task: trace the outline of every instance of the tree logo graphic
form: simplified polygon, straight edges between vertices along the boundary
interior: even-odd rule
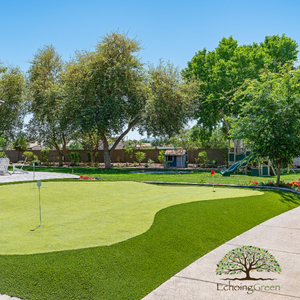
[[[271,278],[254,278],[250,276],[250,272],[255,272],[253,271],[262,272],[277,272],[279,275],[281,272],[281,268],[279,264],[275,259],[273,255],[266,250],[257,247],[251,246],[245,246],[236,248],[227,253],[220,261],[217,265],[216,274],[217,275],[227,274],[228,275],[240,274],[245,273],[245,277],[239,278],[227,278],[223,280],[274,280]]]

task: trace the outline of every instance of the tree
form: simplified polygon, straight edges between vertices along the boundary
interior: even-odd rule
[[[25,98],[25,81],[24,77],[19,68],[11,67],[3,67],[0,62],[0,100],[4,100],[6,104],[0,105],[0,136],[4,135],[6,139],[12,140],[15,136],[18,131],[22,129],[23,125],[23,121],[25,114],[24,100]]]
[[[74,127],[71,126],[73,123],[69,113],[70,108],[68,107],[69,103],[65,91],[65,89],[60,77],[63,69],[63,63],[60,56],[52,45],[47,45],[37,51],[31,63],[28,73],[29,75],[28,82],[30,93],[30,112],[34,115],[27,127],[27,131],[29,136],[36,139],[46,141],[50,146],[55,147],[59,154],[59,163],[62,164],[62,156],[67,157],[67,144],[74,134]]]
[[[220,261],[217,265],[216,275],[220,275],[225,274],[231,275],[245,273],[246,276],[243,278],[234,278],[236,279],[228,278],[223,280],[274,280],[271,278],[254,278],[250,276],[250,272],[256,271],[259,272],[278,272],[280,275],[281,269],[279,263],[275,259],[273,255],[266,250],[257,247],[249,246],[244,246],[232,250],[227,253]]]
[[[125,34],[118,32],[113,32],[103,37],[93,52],[85,52],[77,53],[75,58],[67,66],[64,78],[69,96],[71,100],[73,113],[76,117],[78,127],[83,133],[98,132],[104,148],[104,161],[106,169],[111,167],[110,158],[112,153],[120,141],[134,128],[139,128],[140,132],[155,133],[162,135],[166,132],[177,131],[187,122],[188,116],[187,112],[193,107],[190,103],[191,95],[189,94],[192,84],[187,84],[180,82],[179,73],[169,64],[160,63],[157,68],[150,65],[148,75],[136,53],[141,50],[140,42],[135,39],[131,39]],[[112,146],[108,145],[110,136],[118,136]]]
[[[191,134],[192,134],[192,130],[190,129],[181,129],[178,134],[172,138],[171,137],[171,142],[175,148],[182,148],[188,151],[194,149],[199,148],[200,146],[199,140],[195,139],[196,140],[193,140]]]
[[[22,132],[18,134],[17,137],[13,143],[13,145],[14,149],[18,151],[22,151],[26,150],[28,145],[27,140],[24,134]]]
[[[270,73],[267,68],[260,76],[260,80],[247,81],[247,89],[240,93],[239,97],[244,97],[244,104],[241,109],[241,113],[239,117],[233,119],[234,127],[232,131],[232,136],[243,136],[248,148],[252,150],[253,154],[261,158],[269,158],[272,162],[278,166],[277,171],[277,186],[280,181],[280,175],[282,166],[292,163],[294,157],[300,156],[300,134],[299,130],[300,126],[300,70],[292,70],[290,64],[286,64],[285,66],[280,68],[278,73]]]
[[[187,68],[183,70],[183,74],[186,79],[190,79],[194,77],[198,78],[200,82],[199,89],[200,91],[198,101],[198,108],[195,113],[195,119],[197,119],[197,124],[194,128],[197,132],[201,140],[208,140],[212,132],[218,124],[223,123],[226,128],[227,135],[232,127],[229,118],[238,116],[240,112],[240,106],[242,99],[234,96],[237,90],[244,89],[244,83],[246,79],[259,79],[259,72],[267,63],[269,71],[278,72],[280,66],[289,61],[294,62],[298,58],[297,42],[288,37],[275,35],[266,37],[263,43],[257,44],[239,46],[237,41],[231,37],[222,39],[216,49],[208,52],[205,48],[197,53],[188,64]]]

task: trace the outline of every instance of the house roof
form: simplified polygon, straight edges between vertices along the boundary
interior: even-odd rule
[[[165,155],[172,155],[179,156],[184,155],[186,154],[186,150],[166,150],[164,154]]]

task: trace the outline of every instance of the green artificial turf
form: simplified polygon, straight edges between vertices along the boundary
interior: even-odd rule
[[[264,191],[264,195],[256,196],[242,197],[209,201],[201,201],[175,205],[159,211],[155,216],[153,225],[143,234],[119,243],[108,246],[31,255],[0,255],[0,293],[16,296],[30,300],[75,299],[103,299],[107,300],[128,299],[140,299],[172,276],[197,259],[227,241],[270,218],[300,205],[299,195],[281,191]]]
[[[41,189],[42,219],[42,226],[34,231],[30,231],[39,225],[39,206],[38,189],[35,183],[26,183],[14,185],[0,185],[0,203],[1,207],[0,216],[1,221],[0,234],[0,254],[30,254],[92,247],[112,244],[123,241],[143,233],[149,229],[157,212],[162,209],[172,205],[196,201],[230,198],[238,195],[242,197],[263,194],[257,190],[226,188],[216,188],[214,193],[211,187],[199,186],[184,186],[156,185],[134,182],[78,182],[43,182]]]
[[[175,182],[205,183],[212,183],[211,169],[203,170],[192,169],[186,170],[177,170],[189,172],[188,174],[162,174],[140,173],[130,173],[133,171],[137,171],[137,169],[114,168],[110,169],[82,167],[37,167],[35,171],[50,172],[55,172],[64,173],[94,177],[98,177],[102,181],[152,181]],[[214,176],[214,184],[233,184],[248,185],[254,181],[262,182],[275,181],[277,180],[276,176],[265,177],[251,176],[241,174],[234,174],[229,177],[223,176],[217,170]],[[281,176],[281,181],[289,182],[298,181],[300,177],[300,172],[291,170],[288,174],[284,169]],[[32,167],[25,167],[30,171],[32,171]],[[159,169],[159,171],[166,171],[163,169]],[[148,169],[149,171],[153,171],[152,169]]]

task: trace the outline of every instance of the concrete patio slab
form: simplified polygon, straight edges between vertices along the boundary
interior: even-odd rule
[[[216,300],[221,299],[236,300],[251,299],[291,299],[300,299],[300,291],[299,287],[300,269],[300,206],[288,212],[284,213],[265,222],[240,235],[208,253],[178,273],[142,299],[147,300],[203,300],[212,299]],[[280,274],[272,272],[259,272],[254,271],[252,277],[268,279],[266,278],[271,278],[274,280],[234,280],[232,279],[245,277],[243,274],[237,275],[216,275],[217,264],[230,250],[243,246],[255,246],[269,251],[275,258],[280,265],[282,271]]]
[[[60,173],[44,172],[35,172],[35,174],[32,173],[34,172],[29,172],[28,174],[24,173],[16,173],[11,175],[7,174],[3,175],[0,175],[0,183],[12,182],[29,181],[36,180],[55,179],[72,178],[77,179],[81,176],[76,175]]]

